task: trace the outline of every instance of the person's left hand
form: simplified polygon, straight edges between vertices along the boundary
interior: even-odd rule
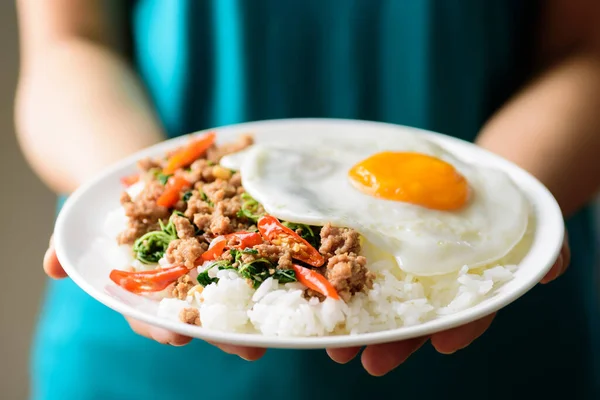
[[[495,316],[495,313],[486,317],[468,324],[442,332],[436,333],[429,337],[418,338],[397,342],[367,346],[361,356],[361,361],[366,371],[375,376],[382,376],[396,368],[429,339],[436,350],[443,354],[451,354],[466,347],[485,332],[491,324]],[[567,238],[565,240],[560,255],[551,269],[541,281],[543,285],[556,279],[566,271],[570,261],[570,251]],[[338,363],[346,363],[352,360],[360,351],[359,347],[353,348],[331,349],[326,350],[330,357]]]

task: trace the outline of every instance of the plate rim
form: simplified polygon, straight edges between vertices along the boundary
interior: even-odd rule
[[[374,121],[354,119],[320,118],[283,118],[247,122],[239,124],[233,124],[204,129],[164,141],[136,152],[102,170],[72,193],[65,202],[56,219],[54,230],[54,243],[58,259],[71,280],[92,298],[119,313],[152,325],[164,328],[180,334],[208,341],[247,346],[270,348],[305,349],[315,349],[362,346],[408,339],[428,335],[459,326],[486,316],[503,308],[517,300],[533,288],[551,268],[561,249],[565,233],[562,213],[555,199],[546,187],[528,172],[515,164],[495,154],[472,143],[440,133],[403,125]],[[222,129],[252,130],[258,127],[279,124],[335,125],[339,126],[344,124],[394,128],[423,134],[437,143],[442,142],[469,148],[469,152],[477,152],[490,157],[506,172],[511,170],[529,180],[533,188],[518,187],[529,195],[534,192],[540,192],[532,206],[543,204],[548,213],[543,215],[550,219],[550,223],[555,229],[553,238],[552,249],[534,276],[507,294],[498,298],[492,297],[485,304],[480,303],[461,311],[415,325],[368,333],[307,337],[290,337],[270,336],[253,333],[236,333],[219,331],[185,324],[152,315],[128,305],[97,289],[84,278],[70,261],[65,240],[68,236],[66,224],[71,211],[78,203],[78,199],[93,187],[115,172],[129,166],[134,166],[137,161],[148,153],[159,153],[185,142],[189,137],[209,131],[218,131]],[[534,210],[535,215],[540,210]]]

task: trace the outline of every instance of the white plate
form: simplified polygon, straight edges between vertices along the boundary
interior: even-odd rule
[[[395,125],[360,121],[316,119],[300,119],[257,122],[217,128],[218,142],[228,141],[243,133],[253,132],[258,141],[273,141],[280,135],[294,135],[301,137],[308,132],[315,135],[320,131],[337,132],[341,135],[366,134],[373,136],[385,131],[413,131],[441,144],[466,161],[498,168],[508,173],[531,201],[536,224],[532,246],[519,265],[513,279],[502,286],[490,297],[471,308],[417,325],[368,334],[300,338],[276,337],[251,334],[224,333],[157,317],[158,302],[128,293],[112,284],[108,274],[113,268],[103,246],[91,246],[94,242],[103,236],[103,227],[106,214],[119,207],[119,199],[122,189],[119,178],[136,171],[135,162],[143,157],[163,155],[166,151],[184,143],[189,138],[183,137],[167,141],[140,152],[116,164],[79,189],[68,199],[57,220],[54,239],[58,257],[71,279],[92,297],[121,314],[189,336],[216,342],[262,347],[285,348],[318,348],[356,346],[401,340],[427,335],[461,325],[485,316],[504,307],[526,293],[548,272],[559,253],[564,235],[563,219],[556,201],[544,186],[524,170],[472,144],[443,135]],[[116,246],[116,240],[106,240],[105,245]]]

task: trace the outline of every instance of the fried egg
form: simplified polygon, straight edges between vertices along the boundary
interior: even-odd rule
[[[336,226],[353,228],[373,244],[393,255],[402,270],[419,276],[429,276],[455,272],[466,266],[473,268],[491,263],[506,255],[522,238],[527,228],[529,209],[528,201],[508,176],[500,171],[463,162],[442,147],[416,135],[404,135],[367,139],[354,138],[345,141],[338,135],[312,140],[293,141],[288,138],[281,141],[254,145],[243,153],[224,158],[222,162],[226,167],[241,170],[243,186],[249,194],[262,204],[268,213],[280,219],[296,223],[323,225],[328,222]]]

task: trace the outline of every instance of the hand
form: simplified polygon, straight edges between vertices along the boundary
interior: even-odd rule
[[[491,324],[495,316],[495,313],[477,321],[423,338],[417,338],[404,341],[367,346],[361,356],[362,365],[372,375],[381,376],[386,374],[400,365],[429,339],[438,352],[445,354],[451,354],[466,347],[485,332]],[[126,317],[131,327],[136,333],[164,344],[170,344],[176,346],[181,346],[190,342],[191,338],[140,322]],[[570,262],[570,251],[567,238],[565,240],[559,257],[551,269],[540,282],[544,284],[551,282],[565,272]],[[210,343],[229,354],[234,354],[246,360],[251,361],[257,360],[265,354],[266,349]],[[44,270],[51,277],[55,279],[65,278],[67,275],[60,265],[51,242],[44,258]],[[360,351],[359,347],[352,348],[327,349],[329,356],[338,363],[346,363],[352,360]]]
[[[417,350],[429,339],[436,350],[443,354],[451,354],[466,347],[485,332],[494,320],[495,313],[476,321],[456,328],[434,334],[430,337],[418,338],[397,342],[367,346],[361,356],[361,361],[366,371],[375,376],[383,376],[400,365],[413,353]],[[565,272],[570,262],[570,251],[567,238],[566,238],[559,256],[553,267],[541,281],[543,285],[556,279]],[[338,363],[346,363],[353,359],[361,349],[356,347],[354,348],[332,349],[327,350],[330,357]]]
[[[167,344],[175,346],[182,346],[190,342],[192,338],[185,336],[126,317],[125,317],[133,331],[140,335],[163,344]],[[46,274],[53,279],[61,279],[68,276],[60,264],[51,239],[43,260],[43,267]],[[266,350],[264,349],[244,347],[211,343],[225,352],[230,354],[234,354],[246,360],[253,361],[263,356]]]

